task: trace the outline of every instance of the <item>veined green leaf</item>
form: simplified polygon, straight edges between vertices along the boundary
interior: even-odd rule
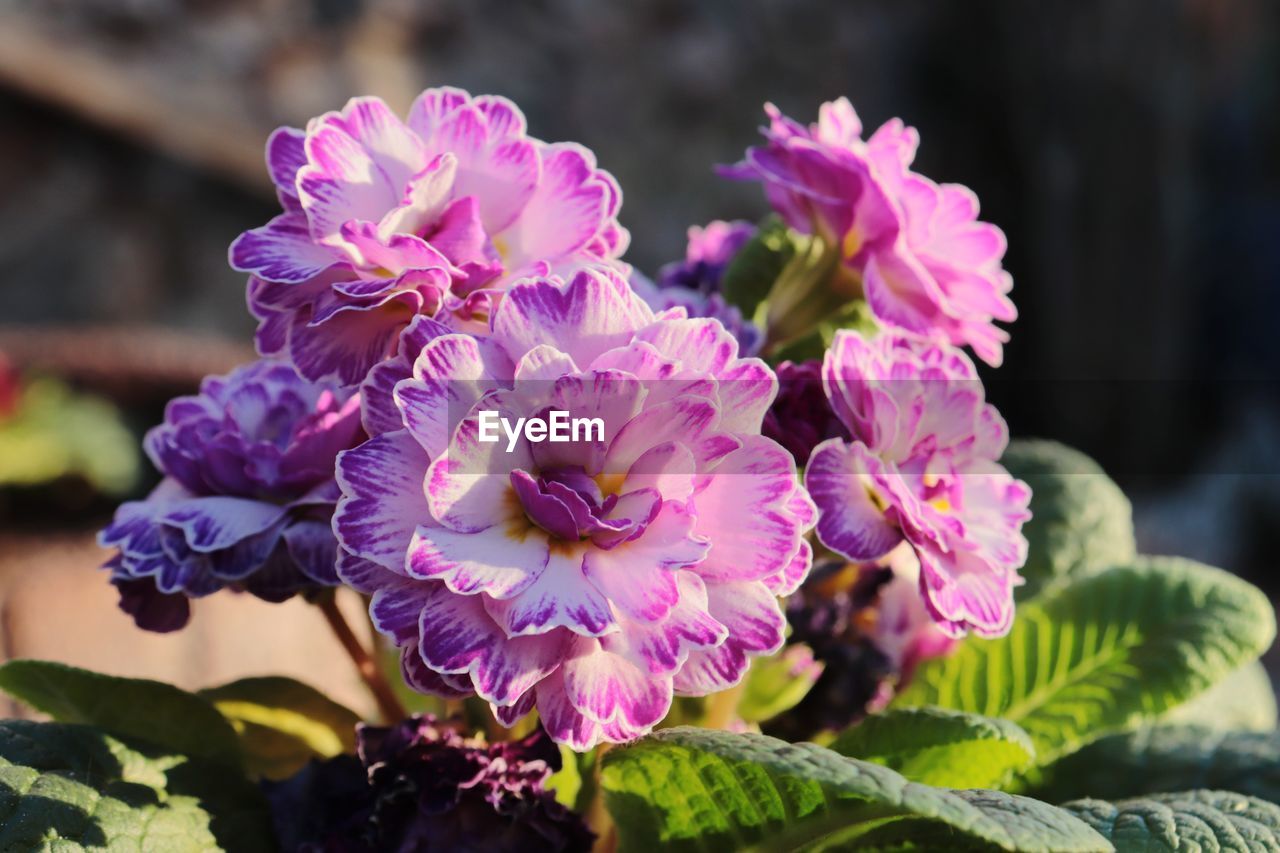
[[[1181,853],[1185,851],[1244,851],[1280,849],[1280,807],[1261,800],[1229,792],[1211,791],[1191,791],[1183,793],[1159,795],[1114,803],[1097,800],[1081,800],[1063,807],[1078,815],[1113,843],[1117,853]]]
[[[1108,850],[1106,842],[1084,824],[1059,809],[1028,798],[987,791],[955,791],[913,783],[887,767],[845,757],[812,744],[791,744],[765,736],[686,728],[664,730],[630,746],[614,749],[605,756],[602,780],[607,805],[617,825],[621,853],[662,851],[906,849],[922,837],[934,839],[932,849],[979,849],[1081,851]]]
[[[1267,648],[1275,635],[1275,616],[1265,595],[1236,576],[1186,560],[1150,557],[1102,573],[1083,576],[1020,608],[1009,635],[996,640],[969,639],[952,656],[922,665],[911,685],[895,698],[895,707],[932,705],[1012,720],[1028,732],[1036,749],[1038,765],[1044,766],[1106,734],[1136,728],[1207,688]]]
[[[1280,804],[1280,732],[1229,732],[1196,726],[1159,725],[1145,730],[1105,737],[1052,765],[1032,794],[1056,802],[1087,796],[1111,799],[1202,788],[1232,791]]]
[[[1000,788],[1015,774],[1030,767],[1036,753],[1027,734],[1010,721],[936,708],[913,709],[892,709],[884,713],[872,715],[839,735],[829,748],[843,755],[887,766],[913,781],[931,785],[960,788]]]
[[[0,724],[0,850],[132,850],[180,853],[215,850],[255,852],[275,849],[268,807],[255,786],[226,764],[203,761],[138,742],[118,739],[90,726],[10,720]]]
[[[1088,572],[1130,562],[1136,554],[1131,504],[1119,488],[1092,459],[1078,451],[1056,442],[1041,440],[1014,440],[1000,460],[1013,476],[1025,481],[1032,489],[1031,509],[1032,517],[1022,529],[1029,542],[1028,560],[1020,572],[1027,582],[1016,591],[1019,600],[1027,600],[1054,579]]]

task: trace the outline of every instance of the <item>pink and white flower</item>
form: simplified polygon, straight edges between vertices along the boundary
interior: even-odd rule
[[[922,345],[897,335],[882,334],[870,342],[851,332],[839,332],[823,363],[824,388],[835,414],[849,430],[853,440],[830,439],[815,447],[805,472],[805,483],[820,512],[816,533],[824,545],[853,561],[877,560],[907,541],[920,561],[920,593],[937,623],[952,637],[969,631],[988,637],[1007,633],[1013,617],[1012,590],[1022,581],[1017,571],[1026,560],[1027,542],[1020,529],[1029,515],[1030,490],[997,463],[1008,441],[1006,424],[986,399],[972,362],[962,353],[944,345]]]
[[[776,378],[761,360],[739,358],[737,343],[717,320],[686,318],[680,309],[656,314],[609,269],[588,269],[568,281],[548,277],[516,283],[496,306],[485,338],[459,334],[429,320],[418,321],[405,335],[406,346],[420,348],[406,377],[406,352],[369,378],[385,405],[365,416],[376,438],[340,457],[338,477],[343,494],[335,519],[343,580],[371,595],[374,624],[401,648],[405,681],[421,691],[457,696],[477,693],[507,726],[535,708],[553,739],[582,751],[601,741],[624,742],[648,732],[667,714],[674,694],[705,695],[740,681],[751,657],[780,649],[786,623],[775,596],[794,591],[808,571],[812,553],[803,536],[817,516],[786,450],[760,435],[761,420],[776,392]],[[481,441],[479,412],[492,409],[512,421],[550,409],[602,419],[605,434],[567,443]],[[389,399],[402,426],[391,430]]]
[[[771,124],[762,130],[767,143],[747,150],[744,161],[721,171],[728,177],[762,181],[770,204],[792,228],[820,236],[839,251],[846,271],[880,323],[921,338],[970,347],[986,362],[998,367],[1008,334],[993,323],[1014,321],[1017,312],[1008,296],[1013,281],[1000,265],[1007,243],[998,227],[978,220],[979,204],[974,192],[959,184],[938,184],[910,169],[919,141],[918,133],[896,118],[884,124],[867,140],[862,139],[862,123],[846,98],[823,104],[817,122],[806,127],[786,117],[774,105],[765,105]]]
[[[265,226],[243,233],[230,247],[230,265],[251,275],[247,300],[259,323],[256,342],[262,354],[285,354],[308,379],[336,378],[342,385],[357,385],[372,366],[393,352],[400,331],[417,315],[433,316],[442,310],[459,324],[484,319],[495,296],[521,276],[569,273],[582,264],[612,261],[624,252],[629,237],[616,219],[622,196],[614,177],[597,167],[592,152],[575,143],[547,143],[527,135],[525,118],[513,103],[498,96],[472,96],[460,89],[438,88],[422,92],[403,121],[378,98],[354,98],[341,110],[312,119],[305,130],[280,127],[267,142],[267,165],[284,211]]]

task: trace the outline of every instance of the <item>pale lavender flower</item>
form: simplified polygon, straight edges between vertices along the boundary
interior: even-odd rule
[[[1030,490],[997,463],[1008,441],[1005,422],[986,400],[972,363],[960,351],[941,345],[922,345],[896,335],[882,334],[870,342],[851,332],[840,332],[822,366],[825,389],[833,409],[854,438],[851,443],[835,437],[817,446],[805,471],[806,486],[821,511],[816,534],[827,547],[855,562],[881,559],[905,540],[920,562],[920,588],[926,605],[939,625],[953,637],[971,630],[982,636],[998,636],[1008,631],[1013,617],[1012,589],[1022,581],[1017,571],[1026,560],[1027,542],[1020,529],[1029,515]]]
[[[355,98],[343,110],[314,118],[304,130],[285,127],[276,131],[267,143],[267,165],[284,212],[265,226],[243,233],[230,247],[230,265],[250,274],[249,305],[259,322],[257,342],[261,354],[286,356],[309,379],[335,378],[344,386],[359,384],[373,365],[394,352],[399,333],[416,315],[442,315],[462,326],[478,318],[481,325],[496,295],[522,276],[570,272],[583,264],[612,261],[624,252],[629,236],[616,220],[622,194],[612,176],[597,167],[592,152],[575,143],[545,143],[528,135],[522,112],[504,97],[471,95],[459,89],[439,88],[423,91],[402,122],[379,98]]]
[[[748,149],[744,161],[722,170],[727,177],[762,181],[769,202],[791,228],[820,236],[838,251],[845,270],[866,299],[877,322],[918,337],[971,347],[985,361],[998,367],[1008,335],[993,322],[1015,320],[1016,311],[1008,296],[1013,281],[1000,265],[1007,243],[998,227],[978,220],[979,201],[972,191],[958,184],[938,184],[910,169],[919,140],[916,130],[893,118],[864,141],[860,119],[846,98],[821,106],[818,122],[806,127],[788,118],[771,104],[765,107],[771,123],[762,130],[766,144]]]
[[[457,334],[422,320],[406,334],[420,348],[407,374],[407,352],[374,373],[365,389],[382,402],[367,418],[379,436],[339,458],[341,499],[334,526],[344,551],[339,571],[349,584],[373,595],[371,613],[377,627],[401,648],[404,677],[416,689],[448,695],[480,694],[507,725],[536,707],[551,737],[580,751],[602,741],[627,741],[648,732],[667,714],[674,694],[705,695],[739,682],[751,656],[778,650],[785,624],[775,596],[795,590],[808,570],[812,552],[802,536],[815,519],[788,452],[758,433],[777,382],[763,361],[739,358],[737,343],[716,321],[655,313],[608,269],[581,271],[571,281],[531,280],[514,285],[494,310],[487,338]],[[604,433],[568,443],[482,442],[479,413],[490,409],[513,421],[552,410],[601,418]],[[404,428],[391,430],[389,398]]]

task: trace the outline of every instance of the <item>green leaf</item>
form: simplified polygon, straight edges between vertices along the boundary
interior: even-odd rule
[[[1221,789],[1254,796],[1280,804],[1280,732],[1228,732],[1204,727],[1163,725],[1101,739],[1053,765],[1033,794],[1056,802],[1086,796],[1110,799],[1199,788]]]
[[[748,673],[737,709],[737,715],[747,722],[764,722],[790,709],[800,702],[812,687],[822,670],[822,665],[814,661],[812,652],[806,645],[788,645],[782,653],[769,657],[755,659]]]
[[[1135,728],[1199,693],[1268,647],[1275,635],[1275,616],[1264,593],[1226,572],[1181,559],[1150,557],[1102,573],[1080,577],[1021,607],[1009,635],[996,640],[969,639],[950,656],[920,667],[910,685],[894,699],[897,707],[932,705],[1012,720],[1029,733],[1042,766],[1106,734]]]
[[[1180,851],[1235,851],[1280,849],[1280,807],[1264,801],[1229,792],[1211,791],[1190,791],[1111,803],[1098,800],[1080,800],[1064,807],[1078,815],[1114,844],[1117,853],[1176,853]]]
[[[272,779],[282,779],[293,774],[313,758],[327,758],[355,750],[355,726],[361,721],[358,715],[308,685],[286,677],[270,676],[243,679],[222,686],[199,691],[199,695],[211,702],[231,724],[237,733],[248,770],[253,774]]]
[[[226,765],[206,762],[133,741],[120,740],[89,726],[12,720],[0,722],[0,850],[58,850],[99,849],[179,852],[221,849],[254,853],[275,848],[268,808],[256,787]]]
[[[771,218],[762,223],[753,238],[741,248],[726,268],[721,280],[721,291],[726,301],[740,309],[744,317],[752,318],[787,266],[797,253],[797,244],[792,232],[778,218]]]
[[[1277,707],[1274,689],[1265,668],[1260,661],[1253,661],[1239,669],[1204,692],[1185,703],[1174,708],[1162,718],[1161,722],[1166,724],[1199,725],[1222,730],[1271,731],[1277,727]]]
[[[871,716],[840,734],[829,748],[843,755],[887,766],[913,781],[931,785],[961,788],[999,788],[1016,773],[1027,769],[1033,762],[1035,753],[1029,737],[1016,725],[1008,721],[934,708],[892,710]]]
[[[582,787],[583,777],[579,762],[579,754],[564,745],[560,745],[559,749],[561,757],[561,769],[552,774],[547,780],[546,787],[555,792],[556,798],[559,802],[567,807],[572,808]]]
[[[119,736],[136,738],[175,752],[238,766],[241,758],[236,732],[223,716],[206,699],[161,682],[104,675],[54,662],[31,660],[16,660],[0,665],[0,689],[60,722],[89,724]]]
[[[1054,578],[1086,573],[1131,561],[1136,554],[1130,502],[1119,488],[1092,459],[1080,452],[1055,442],[1042,440],[1019,440],[1011,443],[1001,461],[1011,474],[1027,483],[1032,489],[1031,520],[1022,527],[1029,543],[1028,560],[1021,572],[1027,583],[1017,591],[1019,600],[1028,599]]]
[[[810,743],[790,744],[770,737],[681,727],[662,731],[632,745],[612,750],[605,756],[602,780],[607,805],[618,827],[620,851],[717,851],[749,848],[774,851],[802,849],[905,849],[918,834],[948,841],[947,850],[962,846],[1015,850],[1106,850],[1105,842],[1080,821],[1047,804],[998,792],[954,791],[912,783],[887,767],[848,758]]]

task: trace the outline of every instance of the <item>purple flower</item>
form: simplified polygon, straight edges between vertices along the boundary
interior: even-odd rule
[[[601,741],[623,742],[647,733],[667,714],[674,694],[703,695],[737,684],[753,655],[774,653],[782,644],[784,621],[775,596],[795,590],[807,571],[812,553],[803,536],[816,514],[785,450],[758,433],[776,389],[776,378],[761,360],[739,358],[737,343],[717,321],[654,313],[619,276],[606,269],[581,271],[569,282],[538,278],[513,285],[491,316],[488,338],[456,334],[428,320],[415,324],[404,337],[420,348],[410,370],[405,357],[386,362],[365,385],[374,409],[366,415],[378,437],[339,458],[342,493],[334,527],[344,551],[338,570],[349,584],[373,595],[370,611],[376,626],[401,648],[404,677],[416,689],[447,695],[480,694],[507,725],[535,708],[552,738],[582,751]],[[570,442],[485,441],[481,412],[496,412],[510,423],[555,410],[601,420],[601,430]],[[404,428],[391,430],[389,398]]]
[[[660,271],[659,284],[663,288],[684,287],[706,295],[720,292],[721,280],[725,271],[737,253],[749,242],[756,232],[756,226],[750,222],[714,220],[703,227],[693,226],[688,229],[688,241],[685,260],[666,264]]]
[[[754,224],[740,221],[728,222],[716,220],[703,227],[694,226],[689,229],[686,259],[668,264],[662,268],[657,285],[633,273],[632,286],[656,312],[678,307],[684,309],[689,317],[718,319],[738,341],[740,353],[745,356],[755,355],[763,343],[763,331],[752,322],[744,318],[738,308],[726,302],[720,292],[721,279],[734,256],[756,233]]]
[[[121,606],[145,629],[167,631],[183,627],[188,615],[187,597],[200,597],[229,586],[277,602],[310,587],[336,585],[336,545],[329,524],[338,495],[334,474],[336,455],[362,441],[358,396],[305,382],[287,365],[262,360],[204,380],[199,395],[175,398],[167,405],[165,422],[148,432],[144,449],[165,477],[146,500],[124,503],[98,539],[103,546],[120,549],[107,565],[121,594]]]
[[[374,364],[393,353],[399,333],[415,315],[441,316],[462,326],[487,311],[495,296],[520,277],[570,272],[582,264],[614,260],[625,250],[629,235],[616,221],[622,195],[613,177],[597,167],[591,151],[572,143],[546,143],[527,135],[524,116],[512,102],[497,96],[473,97],[458,88],[436,88],[421,93],[403,122],[379,98],[353,98],[341,112],[331,112],[310,121],[305,131],[287,127],[277,130],[267,142],[267,165],[284,212],[264,226],[242,234],[229,248],[231,266],[250,275],[249,306],[259,321],[256,344],[263,355],[286,355],[308,379],[336,378],[344,387],[359,383]]]
[[[813,449],[820,443],[830,438],[849,438],[849,432],[833,412],[824,392],[820,362],[813,360],[797,364],[787,360],[776,367],[780,392],[764,418],[762,433],[776,441],[789,451],[799,466],[805,465]]]
[[[825,546],[855,562],[881,559],[906,541],[920,563],[920,588],[928,611],[950,637],[970,631],[989,637],[1007,633],[1013,614],[1012,590],[1022,581],[1017,571],[1026,560],[1027,542],[1020,529],[1029,515],[1030,490],[997,463],[1007,443],[1006,425],[986,399],[972,363],[960,351],[941,345],[922,345],[896,335],[882,334],[870,342],[851,332],[839,332],[823,364],[823,381],[834,412],[852,434],[852,443],[834,437],[815,448],[805,472],[805,484],[821,512],[816,533]]]
[[[560,805],[545,785],[551,774],[560,769],[561,759],[557,746],[540,730],[519,741],[488,745],[463,737],[453,724],[439,722],[431,715],[418,715],[391,727],[359,726],[358,733],[360,763],[346,756],[322,764],[315,763],[291,780],[266,785],[282,846],[292,850],[355,853],[394,850],[507,851],[546,851],[550,853],[590,850],[594,837],[580,816]]]
[[[771,124],[763,130],[766,144],[748,149],[744,161],[721,171],[728,177],[762,181],[770,204],[792,228],[820,236],[837,250],[878,322],[917,337],[971,347],[987,363],[999,365],[1008,335],[992,321],[1013,321],[1017,312],[1007,295],[1013,283],[1001,265],[1006,239],[996,226],[978,221],[978,198],[967,188],[954,184],[938,184],[910,170],[918,142],[918,133],[894,118],[863,141],[861,122],[849,102],[844,98],[822,105],[817,122],[807,128],[784,116],[774,105],[765,105]]]

